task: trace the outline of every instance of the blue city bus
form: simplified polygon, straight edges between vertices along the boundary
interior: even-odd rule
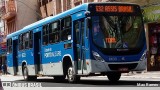
[[[61,13],[55,16],[51,16],[34,23],[27,26],[22,29],[7,35],[7,64],[9,73],[15,75],[23,75],[25,80],[32,80],[37,79],[38,76],[52,76],[56,80],[64,80],[66,77],[69,82],[74,82],[78,80],[83,76],[91,76],[106,75],[110,81],[118,81],[120,78],[122,73],[127,73],[131,71],[141,71],[146,69],[146,42],[145,35],[144,24],[142,20],[142,15],[140,7],[136,4],[115,2],[107,3],[86,3]]]

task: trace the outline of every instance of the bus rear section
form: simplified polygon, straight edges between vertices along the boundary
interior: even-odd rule
[[[138,5],[130,4],[124,4],[120,3],[114,4],[109,3],[107,4],[91,4],[88,6],[90,13],[91,20],[90,25],[91,41],[90,39],[91,51],[91,60],[89,61],[91,64],[91,73],[100,73],[107,74],[109,80],[113,81],[117,81],[120,79],[121,73],[127,73],[130,71],[141,71],[146,69],[146,43],[144,26],[143,24],[141,11],[139,6]]]

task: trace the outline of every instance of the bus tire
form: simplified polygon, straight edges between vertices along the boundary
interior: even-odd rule
[[[69,66],[67,72],[67,78],[69,83],[74,83],[80,80],[80,76],[76,76],[73,66]]]
[[[28,70],[27,66],[23,66],[23,76],[24,80],[29,81],[38,79],[37,78],[36,76],[29,76],[28,74]]]
[[[107,78],[108,76],[109,81],[114,82],[120,81],[119,80],[121,76],[121,73],[117,72],[109,72],[111,73],[107,73]]]

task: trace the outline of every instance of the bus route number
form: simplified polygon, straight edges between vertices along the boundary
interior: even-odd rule
[[[116,43],[116,39],[114,38],[106,38],[106,42],[109,43]]]
[[[104,12],[104,6],[96,6],[96,11],[99,12]]]
[[[112,12],[125,13],[130,13],[135,12],[133,10],[133,6],[113,6],[115,5],[111,6],[107,6],[97,5],[99,6],[95,6],[96,12]]]

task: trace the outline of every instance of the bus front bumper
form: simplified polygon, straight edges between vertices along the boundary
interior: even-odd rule
[[[89,73],[95,73],[108,72],[112,72],[119,71],[123,73],[124,70],[124,72],[127,71],[125,72],[134,71],[142,71],[146,69],[147,65],[147,60],[144,60],[136,62],[108,62],[93,60],[88,60],[87,62],[91,63],[87,66],[89,67],[87,68]]]

